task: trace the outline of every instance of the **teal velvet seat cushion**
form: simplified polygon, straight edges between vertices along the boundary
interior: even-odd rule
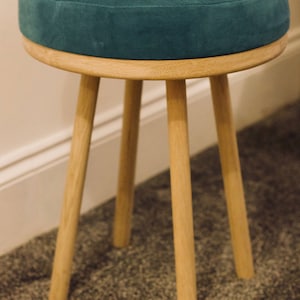
[[[100,57],[131,59],[178,59],[207,57],[235,53],[255,48],[272,42],[284,35],[289,28],[289,11],[288,0],[19,0],[19,18],[20,30],[26,37],[35,42],[48,47],[69,52]]]

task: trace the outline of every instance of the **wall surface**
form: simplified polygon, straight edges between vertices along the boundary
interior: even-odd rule
[[[64,178],[71,136],[73,119],[79,82],[79,76],[54,69],[39,63],[28,56],[23,49],[17,21],[17,1],[0,1],[0,62],[1,66],[0,79],[1,84],[0,97],[0,254],[57,225],[59,217],[60,201],[62,197]],[[240,72],[230,76],[232,91],[233,107],[237,128],[240,129],[263,118],[282,106],[300,98],[300,0],[291,0],[292,23],[288,48],[281,57],[272,62],[249,71]],[[83,212],[115,196],[122,109],[123,80],[102,79],[101,84],[86,185],[83,202]],[[162,82],[146,82],[144,90],[137,171],[137,183],[142,181],[168,168],[168,153],[165,105],[165,90]],[[208,81],[204,80],[188,80],[189,112],[191,154],[198,152],[216,142],[216,137]]]

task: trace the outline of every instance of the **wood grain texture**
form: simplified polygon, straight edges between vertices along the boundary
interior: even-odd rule
[[[244,52],[229,55],[213,57],[177,60],[130,60],[114,59],[86,56],[59,51],[42,46],[31,41],[24,37],[24,44],[25,48],[29,54],[38,60],[49,65],[72,72],[102,77],[144,80],[157,80],[180,79],[197,78],[230,73],[250,68],[266,62],[276,57],[285,49],[287,42],[287,34],[280,39],[268,45]]]
[[[236,270],[239,277],[247,279],[252,277],[254,273],[252,254],[248,226],[243,187],[237,143],[231,107],[230,98],[227,75],[210,77],[210,79],[218,138],[223,178],[227,203],[228,214],[231,232],[232,244],[234,253]]]
[[[192,200],[189,148],[187,114],[186,87],[184,79],[177,81],[167,81],[167,98],[168,120],[169,136],[170,158],[171,185],[172,199],[173,228],[175,252],[177,291],[177,300],[196,300],[196,278],[195,265],[194,242]]]
[[[71,274],[74,251],[74,247],[76,236],[85,177],[87,165],[90,142],[91,135],[93,127],[93,122],[97,98],[99,82],[99,78],[83,75],[81,79],[80,88],[74,126],[71,151],[66,181],[63,205],[56,247],[49,298],[51,300],[63,300],[67,299],[70,278]]]
[[[118,188],[116,201],[114,225],[113,242],[114,246],[119,247],[124,247],[128,245],[130,240],[131,220],[134,199],[134,184],[137,150],[141,101],[142,87],[142,81],[126,80],[123,120],[122,137],[120,154],[119,169]]]

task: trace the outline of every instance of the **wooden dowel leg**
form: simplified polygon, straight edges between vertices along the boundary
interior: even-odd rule
[[[73,136],[69,163],[66,181],[63,206],[61,216],[61,220],[57,240],[52,276],[49,298],[51,300],[63,300],[67,299],[72,266],[73,255],[81,204],[84,183],[86,171],[91,135],[93,127],[93,122],[97,98],[99,82],[99,78],[83,75],[82,74],[76,114],[74,126]]]
[[[119,171],[118,188],[116,201],[115,214],[113,238],[113,244],[117,247],[124,247],[128,245],[130,239],[131,223],[131,219],[133,206],[134,190],[134,183],[137,149],[139,126],[142,86],[142,81],[131,80],[127,80],[126,83],[124,105],[123,124],[121,146],[120,154]]]
[[[227,204],[228,214],[231,232],[231,236],[235,260],[236,272],[240,278],[251,278],[254,274],[253,262],[246,210],[245,203],[243,186],[238,153],[238,149],[231,107],[227,75],[218,75],[210,78],[211,88],[215,114],[216,126],[218,135],[220,156]]]
[[[196,280],[195,263],[192,201],[189,148],[187,116],[186,88],[184,79],[176,81],[167,81],[167,98],[169,137],[170,157],[171,183],[173,221],[174,239],[176,271],[177,293],[177,300],[196,300]]]

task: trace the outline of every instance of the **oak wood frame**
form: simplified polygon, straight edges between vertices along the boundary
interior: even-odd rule
[[[211,86],[219,144],[220,155],[236,269],[238,276],[242,278],[251,278],[254,272],[242,181],[234,124],[232,116],[227,74],[251,68],[275,58],[285,49],[287,42],[287,35],[266,46],[240,53],[216,57],[180,60],[154,61],[127,60],[100,58],[68,53],[44,47],[24,38],[24,46],[28,53],[39,61],[64,70],[82,74],[78,104],[75,120],[73,137],[62,212],[54,262],[49,299],[54,300],[63,300],[67,298],[74,248],[87,163],[90,140],[100,77],[127,79],[124,110],[123,137],[120,159],[119,184],[117,199],[113,244],[119,247],[127,246],[130,238],[130,222],[133,203],[133,194],[140,105],[142,89],[142,80],[166,80],[170,155],[172,201],[177,291],[177,300],[197,300],[192,206],[187,117],[185,79],[192,78],[210,77]]]

